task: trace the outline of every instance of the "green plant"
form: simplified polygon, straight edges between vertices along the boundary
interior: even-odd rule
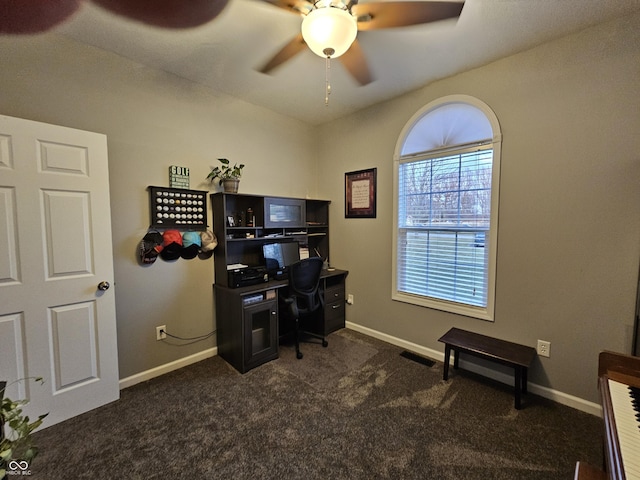
[[[239,179],[242,174],[242,170],[245,165],[243,164],[230,166],[230,161],[225,158],[219,158],[218,160],[222,165],[214,167],[208,175],[207,178],[212,183],[217,177],[219,180],[219,185],[223,185],[222,184],[224,180],[233,179]]]
[[[29,402],[26,400],[13,400],[4,396],[6,386],[6,382],[0,382],[0,479],[4,478],[7,473],[7,467],[13,460],[26,461],[29,465],[36,456],[38,452],[37,447],[33,444],[32,433],[37,428],[43,423],[43,419],[49,414],[40,415],[33,423],[28,416],[23,415],[22,408]],[[33,380],[42,384],[43,380],[40,376]],[[5,431],[4,427],[9,427],[9,432]]]

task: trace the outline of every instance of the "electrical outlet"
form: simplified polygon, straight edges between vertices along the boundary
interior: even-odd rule
[[[354,304],[354,295],[352,294],[348,294],[347,300],[347,304],[352,305]]]
[[[166,334],[166,325],[161,325],[163,326],[157,326],[156,329],[156,340],[159,341],[165,339],[166,339],[167,335]]]
[[[550,357],[550,341],[538,340],[537,343],[537,351],[538,355],[546,357]]]

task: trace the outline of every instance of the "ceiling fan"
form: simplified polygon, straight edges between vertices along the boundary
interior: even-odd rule
[[[91,0],[110,12],[147,24],[163,28],[180,29],[191,28],[205,24],[218,16],[227,4],[229,0]],[[82,6],[87,0],[0,0],[0,34],[35,34],[44,32],[51,29],[72,17]]]
[[[357,0],[260,0],[272,5],[303,16],[301,32],[289,42],[259,70],[263,73],[267,73],[289,60],[308,46],[316,55],[329,59],[339,57],[341,62],[359,84],[366,85],[374,80],[367,64],[364,54],[356,37],[359,31],[364,31],[429,23],[460,16],[464,3],[441,1],[396,1],[358,4]]]

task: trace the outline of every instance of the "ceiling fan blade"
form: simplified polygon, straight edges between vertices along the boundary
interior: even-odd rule
[[[262,1],[291,12],[298,13],[306,14],[310,12],[313,8],[313,4],[305,0],[260,0]]]
[[[365,85],[370,83],[374,80],[371,74],[365,57],[361,47],[357,39],[356,39],[352,45],[339,59],[352,76],[357,80],[360,85]]]
[[[438,1],[402,1],[398,2],[390,2],[357,4],[352,7],[352,12],[358,19],[358,29],[362,31],[407,26],[428,23],[460,16],[464,3],[458,3]]]
[[[156,0],[152,2],[145,0],[92,0],[97,4],[114,13],[148,24],[160,27],[181,29],[194,27],[202,25],[212,20],[220,14],[227,4],[229,0]]]
[[[288,43],[270,60],[260,69],[260,73],[268,73],[272,70],[290,59],[307,47],[300,33]]]
[[[0,0],[0,34],[32,34],[44,32],[61,23],[72,16],[80,7],[80,0],[66,0],[53,2],[49,0],[43,0],[24,2],[18,2],[10,0]]]

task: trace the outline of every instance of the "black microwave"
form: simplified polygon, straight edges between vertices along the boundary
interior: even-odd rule
[[[306,203],[304,199],[269,197],[264,197],[264,224],[265,228],[273,228],[306,227]]]

